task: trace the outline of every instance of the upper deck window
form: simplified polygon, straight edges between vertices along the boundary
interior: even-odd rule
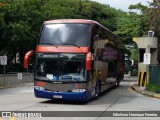
[[[52,45],[52,44],[57,46],[60,45],[71,45],[84,46],[88,46],[89,42],[89,38],[90,30],[89,32],[90,25],[88,24],[71,23],[70,23],[66,23],[62,24],[45,24],[43,27],[40,37],[39,44],[42,45],[46,44],[47,45]]]

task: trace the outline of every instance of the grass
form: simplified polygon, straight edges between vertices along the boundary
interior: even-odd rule
[[[146,89],[153,92],[160,93],[160,85],[148,84],[146,87]]]

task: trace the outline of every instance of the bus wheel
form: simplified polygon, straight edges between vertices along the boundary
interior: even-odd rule
[[[101,88],[100,82],[97,82],[96,86],[95,87],[95,99],[97,99],[98,98],[100,94]]]
[[[119,79],[116,79],[116,81],[114,87],[115,88],[119,87]]]

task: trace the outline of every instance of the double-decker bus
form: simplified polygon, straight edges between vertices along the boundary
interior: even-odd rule
[[[63,19],[59,20],[55,20],[45,21],[42,26],[37,45],[35,51],[30,51],[25,55],[24,62],[24,68],[28,68],[28,63],[29,59],[34,52],[35,54],[35,65],[34,86],[34,90],[35,96],[39,98],[58,99],[68,100],[83,101],[87,101],[92,98],[98,98],[100,93],[112,87],[118,87],[120,82],[123,78],[124,74],[124,62],[123,45],[120,37],[116,35],[108,29],[97,22],[92,20],[78,19]]]

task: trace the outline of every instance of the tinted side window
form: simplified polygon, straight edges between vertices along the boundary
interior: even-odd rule
[[[107,46],[106,45],[103,51],[102,60],[105,61],[110,61],[117,60],[118,55],[118,51],[115,49],[111,47]]]
[[[109,35],[107,31],[108,30],[103,29],[105,28],[100,27],[99,32],[99,40],[105,40],[109,38],[108,35]]]
[[[92,28],[91,34],[91,38],[90,47],[92,55],[94,52],[94,43],[96,40],[97,35],[98,37],[99,30],[99,26],[95,24],[94,24]]]

